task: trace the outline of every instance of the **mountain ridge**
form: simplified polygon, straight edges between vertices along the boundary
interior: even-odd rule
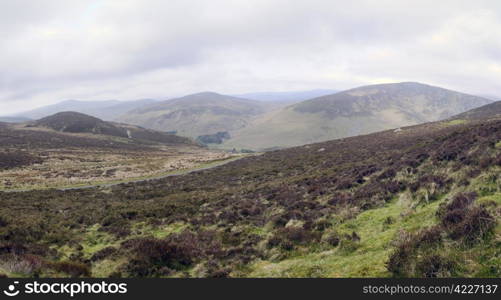
[[[257,150],[276,147],[289,147],[363,134],[394,128],[445,119],[473,108],[491,103],[491,100],[438,87],[414,82],[405,82],[364,86],[337,93],[300,102],[286,107],[256,119],[247,127],[235,132],[230,132],[233,138],[226,141],[221,147],[234,148],[243,148]]]
[[[176,131],[181,135],[193,137],[220,132],[235,130],[246,126],[252,118],[263,113],[266,109],[266,104],[259,101],[224,95],[213,92],[202,92],[178,98],[171,99],[133,110],[118,118],[118,121],[124,122],[163,131]]]
[[[52,115],[56,113],[67,111],[73,111],[83,113],[89,115],[108,121],[113,121],[120,115],[135,108],[154,103],[157,100],[151,99],[140,99],[138,100],[125,101],[113,100],[91,101],[71,100],[67,100],[54,104],[31,110],[15,114],[14,116],[27,118],[35,120]]]

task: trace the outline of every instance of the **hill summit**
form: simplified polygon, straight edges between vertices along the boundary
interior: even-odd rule
[[[79,133],[87,133],[100,134],[123,137],[128,137],[126,131],[110,123],[91,116],[76,112],[61,112],[50,116],[46,117],[34,122],[36,126],[49,128],[60,132]]]
[[[144,128],[137,126],[125,124],[104,121],[100,119],[84,114],[76,112],[60,112],[33,122],[28,125],[30,127],[41,127],[50,129],[55,131],[67,133],[84,133],[117,137],[131,139],[142,142],[168,144],[176,144],[195,145],[194,141],[190,139],[172,134]]]
[[[434,121],[442,120],[477,107],[491,103],[491,100],[442,88],[414,82],[395,83],[364,86],[330,95],[315,98],[292,105],[255,120],[251,125],[237,132],[230,132],[233,138],[224,143],[227,148],[237,148],[262,149],[276,147],[287,147],[370,133],[388,129]]]
[[[204,92],[164,101],[133,110],[122,116],[117,120],[127,123],[164,131],[176,131],[179,135],[194,137],[239,129],[248,125],[251,119],[265,112],[265,104],[259,101],[251,100],[209,92]]]

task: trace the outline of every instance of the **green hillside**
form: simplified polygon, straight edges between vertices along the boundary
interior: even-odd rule
[[[180,135],[191,137],[195,138],[202,135],[214,134],[218,132],[231,131],[239,129],[247,126],[251,119],[264,113],[266,105],[262,102],[218,94],[216,93],[205,92],[165,101],[141,108],[133,110],[119,117],[118,120],[125,123],[132,124],[163,131],[175,131]]]
[[[223,143],[223,147],[230,148],[263,149],[281,147],[288,147],[375,132],[383,130],[445,119],[476,107],[491,103],[491,100],[418,83],[405,82],[403,83],[387,84],[366,86],[301,102],[297,104],[270,113],[254,120],[249,126],[231,133],[232,138]]]

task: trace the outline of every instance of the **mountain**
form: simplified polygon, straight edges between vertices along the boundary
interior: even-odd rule
[[[267,114],[255,120],[247,127],[235,132],[230,132],[232,138],[226,141],[223,146],[229,148],[263,149],[277,147],[286,147],[369,133],[394,128],[444,119],[463,112],[493,102],[487,99],[428,85],[412,82],[395,83],[365,86],[301,102]]]
[[[493,103],[482,106],[457,115],[451,118],[454,120],[477,120],[484,119],[501,118],[501,100]]]
[[[223,166],[179,176],[87,190],[43,191],[0,193],[1,213],[0,248],[4,252],[0,272],[13,277],[87,276],[99,277],[358,277],[484,277],[500,278],[501,192],[501,119],[461,122],[442,121],[269,152],[237,160]]]
[[[0,122],[15,123],[21,123],[29,121],[33,120],[32,119],[24,117],[18,117],[0,116]]]
[[[136,109],[129,112],[118,118],[119,121],[132,124],[163,131],[176,131],[179,135],[195,137],[240,129],[246,126],[255,117],[262,114],[266,111],[266,105],[262,102],[240,98],[209,92],[205,92],[156,103],[149,106]]]
[[[317,89],[313,90],[302,91],[282,92],[261,92],[241,94],[235,96],[244,98],[262,101],[279,102],[285,102],[292,103],[306,100],[318,97],[336,93],[336,90],[326,89]]]
[[[101,119],[110,121],[114,120],[119,116],[133,109],[155,103],[155,100],[149,99],[140,99],[142,100],[128,101],[107,100],[105,101],[88,101],[68,100],[56,104],[43,107],[29,111],[17,114],[17,116],[33,119],[39,119],[59,112],[70,111],[78,112],[90,115]]]
[[[44,128],[63,133],[73,133],[110,136],[137,141],[171,144],[183,144],[192,145],[195,143],[187,138],[152,130],[146,129],[136,126],[124,124],[108,122],[102,120],[91,116],[76,112],[61,112],[30,123],[26,127],[32,130],[36,128]]]

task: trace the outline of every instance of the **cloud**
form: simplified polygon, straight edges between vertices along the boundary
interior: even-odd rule
[[[498,37],[501,28],[500,1],[349,1],[285,1],[279,0],[231,1],[161,0],[81,1],[20,1],[0,2],[0,114],[6,114],[71,98],[91,100],[110,99],[129,99],[151,97],[165,98],[206,90],[228,93],[240,93],[259,90],[295,90],[315,88],[329,88],[340,89],[379,82],[412,80],[439,85],[472,93],[501,95],[499,73],[501,42]]]

